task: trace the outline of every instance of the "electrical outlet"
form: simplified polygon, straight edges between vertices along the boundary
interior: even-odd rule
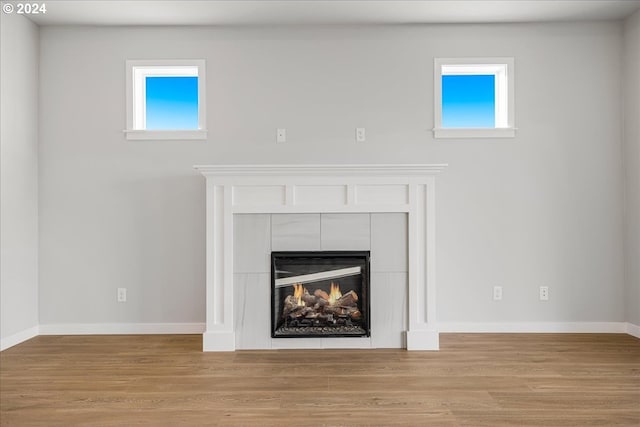
[[[356,141],[359,142],[364,142],[366,139],[365,128],[356,128]]]
[[[539,298],[541,301],[545,301],[549,300],[549,287],[547,286],[540,286],[539,291]]]
[[[118,288],[117,291],[117,301],[120,302],[126,302],[127,300],[127,289],[125,288]]]
[[[498,301],[498,300],[502,300],[502,286],[494,286],[493,291],[493,300]]]
[[[277,141],[278,143],[282,143],[286,142],[286,129],[282,128],[278,128],[277,131]]]

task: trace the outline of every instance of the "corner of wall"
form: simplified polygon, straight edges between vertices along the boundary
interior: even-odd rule
[[[629,325],[630,334],[638,336],[640,321],[640,267],[636,261],[640,256],[640,202],[640,125],[637,119],[640,115],[640,9],[624,20],[623,27],[622,101],[623,111],[623,141],[622,155],[623,159],[624,227],[624,256],[625,304],[625,320]]]
[[[0,54],[2,58],[0,77],[1,94],[0,121],[1,125],[0,142],[1,157],[0,178],[0,261],[2,268],[0,275],[0,348],[5,349],[37,335],[39,330],[38,295],[39,291],[38,268],[38,154],[39,40],[39,27],[22,15],[2,13],[1,20]]]

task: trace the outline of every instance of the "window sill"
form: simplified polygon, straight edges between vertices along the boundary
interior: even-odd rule
[[[207,130],[125,130],[126,139],[129,140],[207,140]]]
[[[511,138],[515,137],[516,128],[442,128],[433,128],[434,138]]]

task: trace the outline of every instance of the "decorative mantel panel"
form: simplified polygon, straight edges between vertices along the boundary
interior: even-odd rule
[[[435,278],[435,175],[446,168],[447,164],[410,164],[406,165],[215,165],[195,166],[206,178],[206,330],[203,336],[203,351],[235,351],[233,268],[234,263],[233,236],[234,214],[261,213],[360,213],[399,212],[408,214],[408,269],[409,291],[408,308],[409,318],[406,342],[407,350],[438,350],[440,337],[436,329]]]

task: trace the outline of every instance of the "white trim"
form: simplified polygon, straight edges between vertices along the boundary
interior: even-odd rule
[[[457,64],[452,64],[451,61],[456,60],[460,61],[460,58],[436,58],[442,63],[441,74],[444,75],[494,75],[505,72],[506,67],[505,63],[496,64],[486,63],[488,64],[470,63],[465,60],[461,63]]]
[[[409,330],[406,333],[406,348],[410,351],[439,350],[439,331],[421,330],[413,331]]]
[[[207,130],[124,130],[127,139],[130,140],[207,140]]]
[[[206,115],[206,63],[204,59],[183,60],[126,60],[126,125],[125,134],[127,140],[202,140],[207,138]],[[198,76],[198,129],[172,130],[146,130],[146,85],[147,76],[172,76],[177,77],[184,76],[189,77]]]
[[[270,206],[266,205],[262,206],[233,206],[232,210],[234,214],[276,213],[363,213],[363,205],[359,205],[352,202],[352,204],[345,206],[336,206],[317,204],[319,205],[274,205]],[[410,208],[409,204],[397,205],[381,204],[374,205],[367,205],[366,213],[404,213],[409,212]]]
[[[628,323],[623,322],[438,322],[438,328],[439,332],[460,333],[629,333]]]
[[[445,169],[447,164],[378,164],[374,165],[208,165],[193,166],[206,177],[206,289],[207,329],[203,336],[204,351],[229,351],[235,349],[235,335],[233,273],[234,256],[233,245],[234,215],[240,213],[301,213],[356,212],[360,213],[383,212],[407,212],[409,228],[408,239],[408,278],[409,288],[407,338],[407,350],[438,349],[438,333],[435,327],[436,312],[435,271],[436,258],[435,223],[435,175]],[[313,206],[306,205],[295,197],[297,188],[304,188],[307,195],[305,200],[314,200]]]
[[[38,336],[40,331],[39,326],[34,326],[34,327],[24,330],[4,338],[0,339],[0,351],[2,351]]]
[[[627,323],[626,326],[626,333],[637,338],[640,338],[640,326],[631,323]]]
[[[214,351],[218,352],[223,351],[235,351],[235,332],[221,331],[205,331],[203,334],[203,351]]]
[[[487,58],[434,58],[434,138],[510,138],[515,137],[514,103],[515,99],[515,66],[513,57],[489,57]],[[442,79],[442,75],[495,75],[495,118],[496,122],[494,128],[442,128]]]
[[[355,164],[333,165],[314,164],[312,165],[195,165],[194,168],[207,177],[212,176],[256,176],[269,175],[286,176],[290,175],[303,176],[317,176],[325,178],[335,174],[346,176],[368,176],[372,174],[379,176],[418,176],[438,173],[447,168],[448,164]]]
[[[48,324],[40,325],[40,335],[98,335],[121,334],[201,334],[205,329],[205,323],[70,323],[68,324]]]
[[[140,324],[108,323],[93,323],[89,324],[52,324],[36,326],[9,336],[0,340],[0,352],[40,335],[95,335],[130,334],[203,334],[203,349],[210,351],[235,351],[235,334],[227,332],[205,332],[205,323],[144,323]],[[439,322],[437,331],[407,331],[407,348],[414,350],[433,350],[438,349],[438,333],[624,333],[640,339],[640,326],[631,323],[619,322],[519,322],[509,323],[497,322],[489,323],[459,322]]]
[[[435,138],[511,138],[515,137],[516,128],[439,128],[434,128],[433,130]]]

